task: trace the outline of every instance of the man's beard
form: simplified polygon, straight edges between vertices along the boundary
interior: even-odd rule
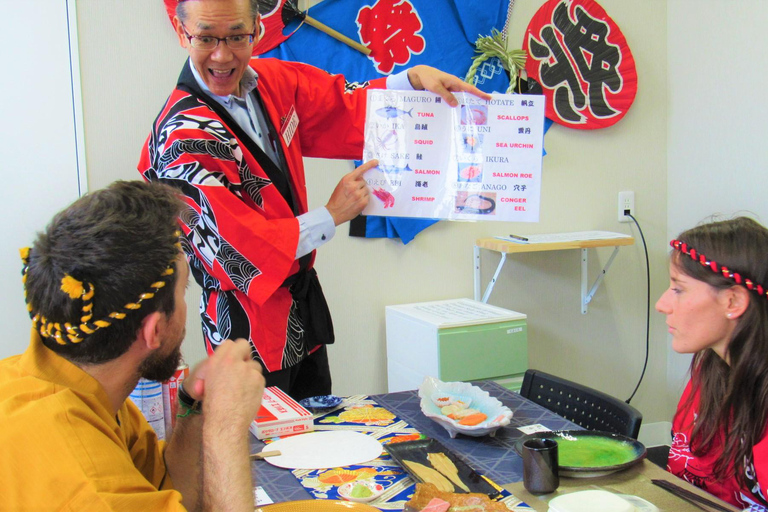
[[[154,381],[165,381],[171,378],[177,369],[181,361],[181,349],[180,344],[169,354],[165,355],[155,353],[146,358],[141,364],[139,368],[140,377]]]

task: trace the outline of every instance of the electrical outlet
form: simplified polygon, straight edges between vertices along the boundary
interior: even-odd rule
[[[618,193],[618,221],[624,223],[633,221],[629,216],[630,215],[635,216],[635,200],[633,191],[624,191]]]

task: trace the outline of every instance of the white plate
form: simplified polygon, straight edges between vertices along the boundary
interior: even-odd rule
[[[637,510],[633,504],[621,497],[608,491],[600,490],[585,490],[562,495],[556,497],[549,501],[549,508],[550,512],[636,512]]]
[[[637,496],[624,494],[616,494],[602,490],[586,490],[558,496],[549,501],[549,512],[659,512],[658,508],[653,504]]]
[[[634,505],[638,512],[659,512],[658,507],[644,499],[634,495],[618,494],[623,498]]]
[[[318,469],[338,467],[359,464],[375,459],[381,455],[382,449],[380,442],[370,436],[358,432],[348,431],[328,431],[326,432],[313,432],[285,437],[267,445],[266,449],[270,451],[279,450],[282,455],[269,457],[263,459],[271,464],[279,467],[293,469]]]

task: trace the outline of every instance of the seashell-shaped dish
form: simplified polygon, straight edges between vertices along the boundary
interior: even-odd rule
[[[421,400],[420,405],[423,413],[429,418],[435,421],[447,430],[451,438],[455,438],[458,433],[477,437],[487,435],[494,436],[496,430],[509,424],[512,416],[512,411],[498,400],[476,386],[462,382],[443,382],[433,377],[426,377],[419,388],[418,393]],[[433,396],[441,397],[446,396],[455,396],[470,399],[472,408],[488,416],[484,421],[474,425],[464,425],[442,413],[440,408],[434,403]]]

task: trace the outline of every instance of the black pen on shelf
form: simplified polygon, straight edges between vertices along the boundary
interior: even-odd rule
[[[524,242],[528,242],[529,241],[528,238],[512,234],[511,235],[510,233],[509,238],[520,241]]]

